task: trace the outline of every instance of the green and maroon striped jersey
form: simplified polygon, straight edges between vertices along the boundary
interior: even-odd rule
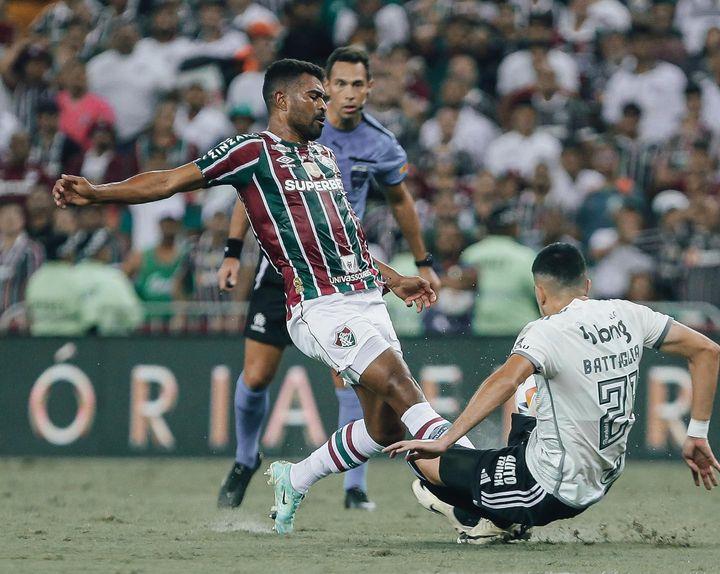
[[[244,203],[253,232],[268,259],[284,278],[288,308],[302,301],[326,295],[379,287],[379,272],[368,250],[366,239],[358,219],[348,202],[335,156],[330,149],[316,142],[301,144],[282,140],[269,131],[256,134],[239,135],[226,140],[195,161],[204,176],[206,187],[222,184],[233,185]]]

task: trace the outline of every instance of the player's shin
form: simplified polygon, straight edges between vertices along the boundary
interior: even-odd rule
[[[269,410],[269,400],[267,388],[256,390],[249,389],[244,382],[242,372],[236,383],[235,404],[235,426],[237,443],[236,452],[236,462],[252,468],[257,464],[260,434],[263,424]]]
[[[330,439],[305,459],[293,465],[290,471],[290,482],[295,490],[304,493],[317,481],[330,474],[341,473],[365,463],[369,458],[380,453],[383,447],[373,440],[366,429],[365,423],[362,419],[350,423],[334,432]]]
[[[412,436],[416,439],[435,439],[440,437],[452,424],[441,416],[432,408],[428,402],[422,402],[411,406],[402,416],[401,420]],[[463,436],[458,440],[456,444],[467,448],[474,448],[472,444],[467,437]]]

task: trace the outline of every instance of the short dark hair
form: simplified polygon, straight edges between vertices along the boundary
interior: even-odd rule
[[[322,82],[325,78],[323,70],[318,66],[309,62],[295,59],[283,59],[277,61],[270,65],[266,71],[262,91],[263,98],[268,109],[270,112],[273,96],[279,87],[295,80],[305,73],[315,77]]]
[[[580,285],[586,277],[586,265],[584,257],[577,247],[568,243],[557,242],[547,246],[538,253],[532,265],[532,272],[535,276],[540,275],[552,278],[562,287],[575,287]]]
[[[367,79],[370,80],[371,76],[369,58],[368,54],[363,48],[356,46],[347,46],[337,48],[332,52],[327,61],[325,71],[327,77],[329,78],[333,67],[336,62],[357,63],[361,63],[365,67]]]

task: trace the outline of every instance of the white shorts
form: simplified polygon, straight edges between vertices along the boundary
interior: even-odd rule
[[[392,348],[402,355],[401,347],[393,327],[380,289],[373,289],[342,294],[337,293],[296,304],[291,311],[291,317],[288,322],[288,331],[295,346],[306,355],[322,362],[339,373],[349,384],[357,384],[364,371],[385,349]]]

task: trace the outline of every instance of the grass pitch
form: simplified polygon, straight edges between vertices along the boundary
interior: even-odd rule
[[[347,572],[380,573],[537,572],[720,572],[720,537],[718,530],[720,491],[710,493],[693,487],[688,470],[676,463],[632,463],[605,500],[577,518],[536,530],[532,542],[488,547],[459,546],[446,522],[419,507],[409,489],[412,476],[403,463],[375,460],[370,467],[371,496],[379,503],[376,512],[345,511],[341,506],[342,486],[340,477],[329,477],[314,487],[298,513],[296,534],[283,538],[271,533],[267,512],[273,495],[260,474],[256,475],[241,511],[216,511],[215,499],[220,481],[229,468],[229,461],[212,459],[0,459],[0,572],[117,572],[121,573],[240,572],[244,573]]]

